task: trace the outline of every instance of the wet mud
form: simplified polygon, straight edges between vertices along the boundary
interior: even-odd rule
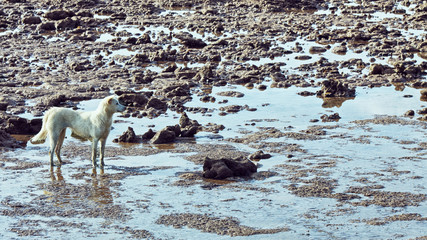
[[[424,239],[427,214],[426,167],[426,84],[427,54],[426,26],[427,4],[417,0],[393,1],[257,1],[247,0],[227,2],[221,1],[60,1],[6,0],[0,10],[0,172],[0,220],[3,230],[0,237],[5,239],[72,238],[196,239],[264,239]],[[46,110],[54,106],[83,110],[95,110],[98,100],[115,93],[128,108],[124,113],[116,115],[105,152],[106,169],[91,169],[90,144],[67,135],[62,152],[64,165],[50,168],[48,161],[48,144],[32,145],[27,140],[41,128],[41,118]],[[223,179],[215,179],[203,169],[207,159],[221,159],[222,167],[234,159],[251,161],[251,174],[232,174]]]

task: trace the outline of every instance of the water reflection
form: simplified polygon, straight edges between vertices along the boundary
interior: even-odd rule
[[[44,194],[50,196],[48,199],[52,201],[55,206],[63,207],[65,205],[73,205],[79,203],[83,203],[89,200],[101,204],[109,204],[113,203],[113,195],[109,186],[110,182],[109,175],[104,173],[104,170],[100,170],[99,174],[97,173],[98,169],[93,169],[91,174],[84,172],[72,175],[70,179],[65,179],[60,166],[55,168],[51,168],[50,175],[51,182],[44,185]],[[74,179],[83,179],[86,181],[76,183],[72,183]]]
[[[356,98],[354,97],[349,98],[339,97],[333,97],[331,98],[323,98],[323,102],[322,107],[325,108],[333,108],[335,107],[340,108],[345,101],[349,100],[353,100]]]

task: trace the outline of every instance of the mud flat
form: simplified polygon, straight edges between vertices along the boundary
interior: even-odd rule
[[[425,29],[427,5],[418,0],[365,2],[357,1],[162,1],[27,1],[6,0],[0,10],[0,145],[1,149],[0,172],[0,237],[5,239],[78,238],[195,239],[311,239],[424,239],[427,216],[426,164],[427,36]],[[74,139],[68,134],[63,150],[64,165],[50,169],[47,158],[48,144],[32,145],[26,141],[39,130],[43,113],[53,105],[82,110],[94,110],[101,98],[115,93],[127,107],[126,113],[116,116],[106,150],[106,166],[104,171],[91,169],[89,143]],[[257,165],[257,172],[248,177],[233,177],[221,180],[203,178],[203,164],[206,158],[249,159]],[[165,133],[157,145],[153,139],[157,131]]]

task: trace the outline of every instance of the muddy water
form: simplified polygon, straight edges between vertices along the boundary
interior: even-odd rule
[[[63,152],[65,165],[50,169],[47,158],[48,144],[28,145],[23,149],[3,152],[0,164],[0,224],[4,230],[0,234],[4,239],[71,238],[117,239],[122,237],[148,239],[229,239],[231,235],[238,239],[407,239],[426,236],[425,227],[427,218],[426,183],[426,123],[417,119],[423,115],[417,113],[411,118],[402,116],[406,111],[426,108],[419,89],[411,88],[409,84],[388,84],[375,88],[360,86],[356,87],[356,97],[345,99],[322,99],[315,96],[302,96],[298,94],[304,91],[314,93],[319,90],[320,86],[275,88],[271,78],[267,77],[252,88],[238,85],[214,86],[201,86],[193,90],[192,100],[184,105],[187,109],[206,108],[204,112],[188,110],[188,116],[204,126],[214,123],[224,125],[225,129],[218,132],[199,132],[194,139],[179,139],[172,144],[154,145],[146,142],[139,144],[116,144],[111,141],[131,126],[137,134],[142,134],[149,128],[159,130],[166,126],[177,124],[180,114],[169,110],[157,118],[127,118],[117,115],[107,146],[106,169],[92,171],[90,160],[89,143],[73,139],[68,132]],[[273,46],[289,50],[298,45],[302,50],[284,56],[239,62],[235,59],[219,62],[219,68],[234,70],[229,63],[261,67],[269,64],[286,63],[280,67],[285,74],[300,74],[317,84],[326,79],[316,77],[314,72],[302,70],[304,65],[315,63],[324,57],[331,62],[360,58],[364,63],[372,61],[391,67],[396,56],[374,57],[365,49],[348,49],[347,53],[339,55],[331,51],[342,43],[331,43],[324,53],[310,53],[310,48],[326,46],[301,37],[286,43],[274,36],[269,36]],[[204,155],[247,155],[258,150],[273,154],[271,159],[257,161],[258,173],[248,179],[229,179],[225,181],[215,181],[201,178],[202,162]],[[115,31],[101,34],[94,44],[112,43],[119,32],[127,32],[123,38],[149,33],[153,40],[160,34],[170,35],[185,31],[209,43],[214,39],[243,38],[249,31],[227,32],[220,36],[210,33],[203,34],[187,29],[171,29],[165,26],[147,26],[143,29],[136,25],[122,24],[110,24]],[[115,47],[99,53],[106,59],[124,68],[126,61],[120,62],[118,56],[130,57],[142,52],[136,48]],[[349,79],[365,78],[370,68],[359,69],[340,67],[338,71]],[[376,23],[397,19],[402,21],[403,15],[377,11],[367,20]],[[161,17],[188,17],[199,14],[192,10],[168,10],[160,13]],[[99,99],[79,102],[78,109],[90,111],[96,109]],[[409,29],[403,32],[403,38],[419,38],[426,34],[423,30]],[[149,64],[144,68],[161,73],[169,64]],[[214,102],[202,102],[199,95],[203,91],[216,98]],[[49,43],[68,41],[58,32],[58,36],[46,37]],[[200,69],[205,63],[189,62],[176,65]],[[316,15],[342,15],[341,7],[336,11],[317,11]],[[339,114],[340,120],[323,122],[321,116]],[[178,40],[172,36],[169,48],[180,50]],[[409,59],[418,65],[426,60],[416,54]],[[226,106],[242,106],[237,113],[226,112]],[[404,9],[407,14],[413,14],[412,7],[398,5],[396,9]],[[237,92],[241,97],[224,96],[223,92]],[[94,19],[111,20],[110,16],[94,15]],[[25,106],[30,108],[37,103],[33,100],[27,100]],[[1,31],[0,36],[11,34],[18,30]],[[21,117],[34,118],[28,110]],[[297,60],[298,56],[309,56],[308,60]],[[88,59],[96,58],[94,54],[86,53]],[[345,7],[359,6],[354,1]],[[332,25],[331,30],[344,27]],[[34,62],[31,55],[26,61]],[[265,84],[266,90],[257,89]],[[46,66],[41,60],[37,65]]]

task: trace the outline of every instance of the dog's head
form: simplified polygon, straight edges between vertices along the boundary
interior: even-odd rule
[[[118,98],[114,96],[111,96],[106,98],[106,106],[105,106],[108,110],[109,111],[114,113],[115,112],[121,112],[125,111],[126,107],[119,102]]]

